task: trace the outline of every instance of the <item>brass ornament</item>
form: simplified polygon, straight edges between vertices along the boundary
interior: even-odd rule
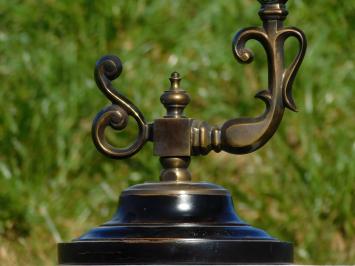
[[[251,38],[261,43],[266,53],[268,65],[268,86],[254,96],[265,103],[265,112],[257,117],[234,118],[226,121],[220,126],[211,125],[205,121],[186,117],[183,111],[190,101],[190,97],[181,86],[181,77],[176,71],[170,75],[170,88],[161,95],[160,100],[166,109],[166,115],[147,124],[141,111],[112,85],[112,81],[119,77],[122,71],[121,61],[115,56],[106,56],[99,60],[95,69],[95,79],[99,88],[112,104],[99,112],[93,122],[92,133],[93,140],[98,150],[105,155],[114,159],[124,159],[137,153],[148,140],[154,143],[154,155],[159,156],[163,168],[160,174],[160,182],[138,184],[128,188],[121,193],[117,210],[111,220],[91,230],[71,242],[58,244],[58,257],[60,265],[189,265],[288,264],[293,262],[293,244],[275,239],[264,231],[249,225],[239,218],[234,209],[232,198],[228,190],[215,184],[202,182],[191,182],[191,175],[188,168],[192,156],[204,155],[212,151],[218,152],[225,151],[234,154],[251,153],[266,144],[276,131],[281,121],[285,108],[295,111],[296,106],[292,97],[292,85],[306,51],[306,38],[300,29],[282,26],[288,13],[285,6],[286,0],[259,0],[261,7],[259,14],[264,26],[246,28],[238,32],[232,42],[234,56],[240,63],[251,63],[254,56],[251,50],[246,48],[246,44]],[[133,117],[138,127],[138,136],[128,148],[114,147],[105,139],[105,128],[110,127],[121,132],[126,128],[129,117]],[[284,51],[285,40],[292,37],[298,39],[299,47],[297,55],[289,66],[285,66]]]
[[[230,119],[219,126],[213,126],[204,121],[188,118],[183,115],[183,110],[190,101],[189,95],[180,86],[181,78],[178,72],[172,73],[170,78],[171,86],[161,97],[161,101],[167,110],[167,114],[162,118],[157,119],[149,125],[140,110],[114,87],[111,82],[122,73],[122,65],[120,59],[115,56],[106,56],[99,60],[95,69],[95,79],[99,88],[112,103],[112,105],[102,110],[94,120],[92,132],[93,140],[98,150],[105,155],[115,159],[127,158],[138,152],[148,140],[154,142],[154,154],[159,156],[164,169],[161,175],[161,181],[186,181],[191,180],[191,175],[187,169],[192,155],[204,155],[212,151],[218,152],[225,151],[234,154],[244,154],[253,152],[266,144],[276,131],[282,119],[285,107],[296,112],[296,106],[292,96],[292,85],[305,54],[307,44],[304,32],[294,27],[283,27],[283,21],[288,13],[284,4],[288,1],[272,0],[259,0],[262,5],[259,14],[263,22],[263,27],[251,27],[243,29],[236,34],[232,42],[233,53],[238,62],[245,64],[252,63],[254,56],[253,52],[245,46],[250,39],[260,42],[266,53],[268,65],[268,81],[267,88],[257,93],[255,97],[265,102],[265,112],[257,117],[246,117]],[[122,130],[126,127],[128,116],[132,116],[136,120],[139,132],[135,142],[127,148],[115,148],[107,142],[104,135],[105,129],[108,125],[117,130]],[[299,50],[292,63],[287,67],[285,66],[284,49],[285,41],[293,36],[299,43]]]

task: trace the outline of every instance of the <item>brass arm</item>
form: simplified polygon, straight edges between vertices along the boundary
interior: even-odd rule
[[[241,63],[252,63],[254,56],[252,51],[245,47],[247,42],[252,39],[261,43],[266,52],[268,65],[268,88],[257,93],[255,97],[260,99],[265,103],[266,108],[263,114],[254,118],[239,118],[228,120],[218,129],[210,127],[205,123],[200,124],[196,123],[195,131],[198,136],[194,144],[196,153],[204,154],[212,149],[216,151],[223,150],[235,154],[243,154],[252,152],[263,146],[273,135],[277,129],[282,119],[285,107],[286,107],[296,112],[296,107],[292,95],[292,84],[305,54],[306,48],[306,38],[302,31],[296,28],[283,28],[283,20],[287,17],[287,12],[285,6],[286,1],[274,1],[260,1],[262,4],[259,14],[264,23],[262,28],[253,27],[244,29],[238,32],[233,40],[233,52],[236,59]],[[299,51],[291,65],[285,68],[284,51],[284,44],[288,37],[295,37],[299,43]]]
[[[121,159],[129,157],[138,152],[143,146],[148,139],[149,135],[149,127],[145,120],[143,115],[137,107],[128,99],[113,87],[111,81],[119,77],[122,71],[122,64],[119,58],[115,56],[109,55],[101,58],[97,63],[95,69],[95,80],[99,88],[103,93],[113,104],[101,110],[95,118],[92,127],[92,136],[94,144],[99,151],[105,155],[115,159]],[[129,116],[132,116],[137,122],[139,132],[137,138],[129,147],[123,148],[117,148],[108,143],[105,137],[105,129],[109,126],[116,130],[123,130],[127,125]]]

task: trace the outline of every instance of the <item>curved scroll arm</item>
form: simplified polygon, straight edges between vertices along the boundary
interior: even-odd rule
[[[95,80],[98,87],[108,99],[112,102],[111,106],[105,108],[98,113],[93,122],[92,129],[92,137],[95,145],[98,150],[105,155],[115,159],[119,159],[126,158],[131,156],[140,150],[148,139],[148,131],[149,127],[139,109],[124,96],[117,91],[112,85],[111,81],[119,77],[122,71],[122,64],[119,58],[115,56],[110,55],[102,57],[96,64],[95,71]],[[117,148],[108,143],[105,137],[105,129],[109,126],[116,130],[122,130],[127,126],[129,116],[132,116],[135,120],[138,126],[138,135],[136,139],[129,147],[123,148]]]
[[[289,27],[284,29],[279,32],[277,38],[281,43],[285,43],[286,40],[290,37],[294,37],[298,40],[300,48],[296,57],[292,63],[284,72],[283,82],[282,86],[283,90],[283,98],[285,106],[294,111],[298,110],[297,109],[292,96],[292,88],[293,82],[295,78],[299,68],[303,60],[306,50],[307,43],[304,33],[300,30],[294,27]]]
[[[263,29],[259,28],[248,28],[241,31],[236,35],[233,41],[233,51],[236,58],[239,62],[246,63],[252,62],[253,58],[253,53],[245,47],[248,40],[253,39],[261,43],[266,52],[268,63],[268,89],[257,93],[255,97],[261,99],[266,105],[265,112],[260,116],[253,118],[238,118],[229,120],[222,125],[220,132],[221,149],[231,153],[240,154],[252,152],[261,147],[272,137],[282,119],[285,107],[295,111],[296,107],[292,97],[292,84],[305,54],[306,46],[306,40],[304,34],[299,30],[295,28],[279,28],[281,25],[274,21],[274,26],[266,22]],[[284,43],[288,37],[294,37],[298,40],[300,47],[296,57],[289,67],[284,68]]]

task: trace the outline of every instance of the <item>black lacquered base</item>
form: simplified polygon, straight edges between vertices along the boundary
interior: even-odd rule
[[[288,243],[276,241],[250,240],[222,240],[200,239],[178,239],[150,240],[139,239],[135,240],[110,241],[98,242],[79,242],[65,243],[58,245],[60,257],[59,264],[162,264],[258,264],[285,264],[292,263],[292,245]]]
[[[125,190],[121,195],[118,209],[112,220],[90,231],[69,243],[62,243],[58,245],[58,255],[59,263],[63,265],[70,265],[74,264],[87,265],[104,264],[108,265],[127,264],[288,264],[293,262],[293,251],[292,244],[278,241],[270,236],[264,231],[248,225],[241,220],[235,212],[230,194],[224,188],[208,183],[171,183],[165,182],[163,183],[138,185]]]

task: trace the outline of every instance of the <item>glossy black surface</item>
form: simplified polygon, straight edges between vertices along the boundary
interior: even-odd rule
[[[264,231],[247,225],[215,225],[215,226],[200,224],[177,224],[169,226],[162,224],[156,224],[154,225],[140,225],[134,226],[128,225],[106,226],[101,226],[93,229],[88,232],[75,241],[83,241],[104,240],[108,239],[113,240],[126,239],[136,239],[140,238],[149,239],[204,239],[202,238],[211,239],[223,239],[228,240],[243,239],[254,240],[252,239],[261,240],[275,240]]]
[[[148,240],[141,239],[134,241],[118,241],[67,243],[59,245],[59,263],[64,264],[97,265],[102,264],[106,265],[133,264],[158,264],[163,265],[192,264],[288,264],[292,262],[292,245],[288,243],[273,241],[261,241],[235,240],[231,241],[210,239],[186,239]]]
[[[181,195],[133,195],[121,196],[118,210],[113,219],[106,225],[113,225],[123,223],[161,223],[224,223],[222,224],[231,223],[238,224],[242,223],[234,212],[232,200],[230,196],[216,195],[193,195],[183,194]]]
[[[248,225],[240,219],[235,212],[231,196],[224,188],[213,184],[188,182],[179,184],[175,183],[154,183],[139,185],[129,188],[121,194],[118,208],[113,218],[108,222],[91,230],[79,238],[70,243],[59,244],[59,262],[63,264],[87,263],[96,264],[104,263],[109,264],[193,264],[262,263],[292,263],[292,244],[277,241],[262,230]]]

